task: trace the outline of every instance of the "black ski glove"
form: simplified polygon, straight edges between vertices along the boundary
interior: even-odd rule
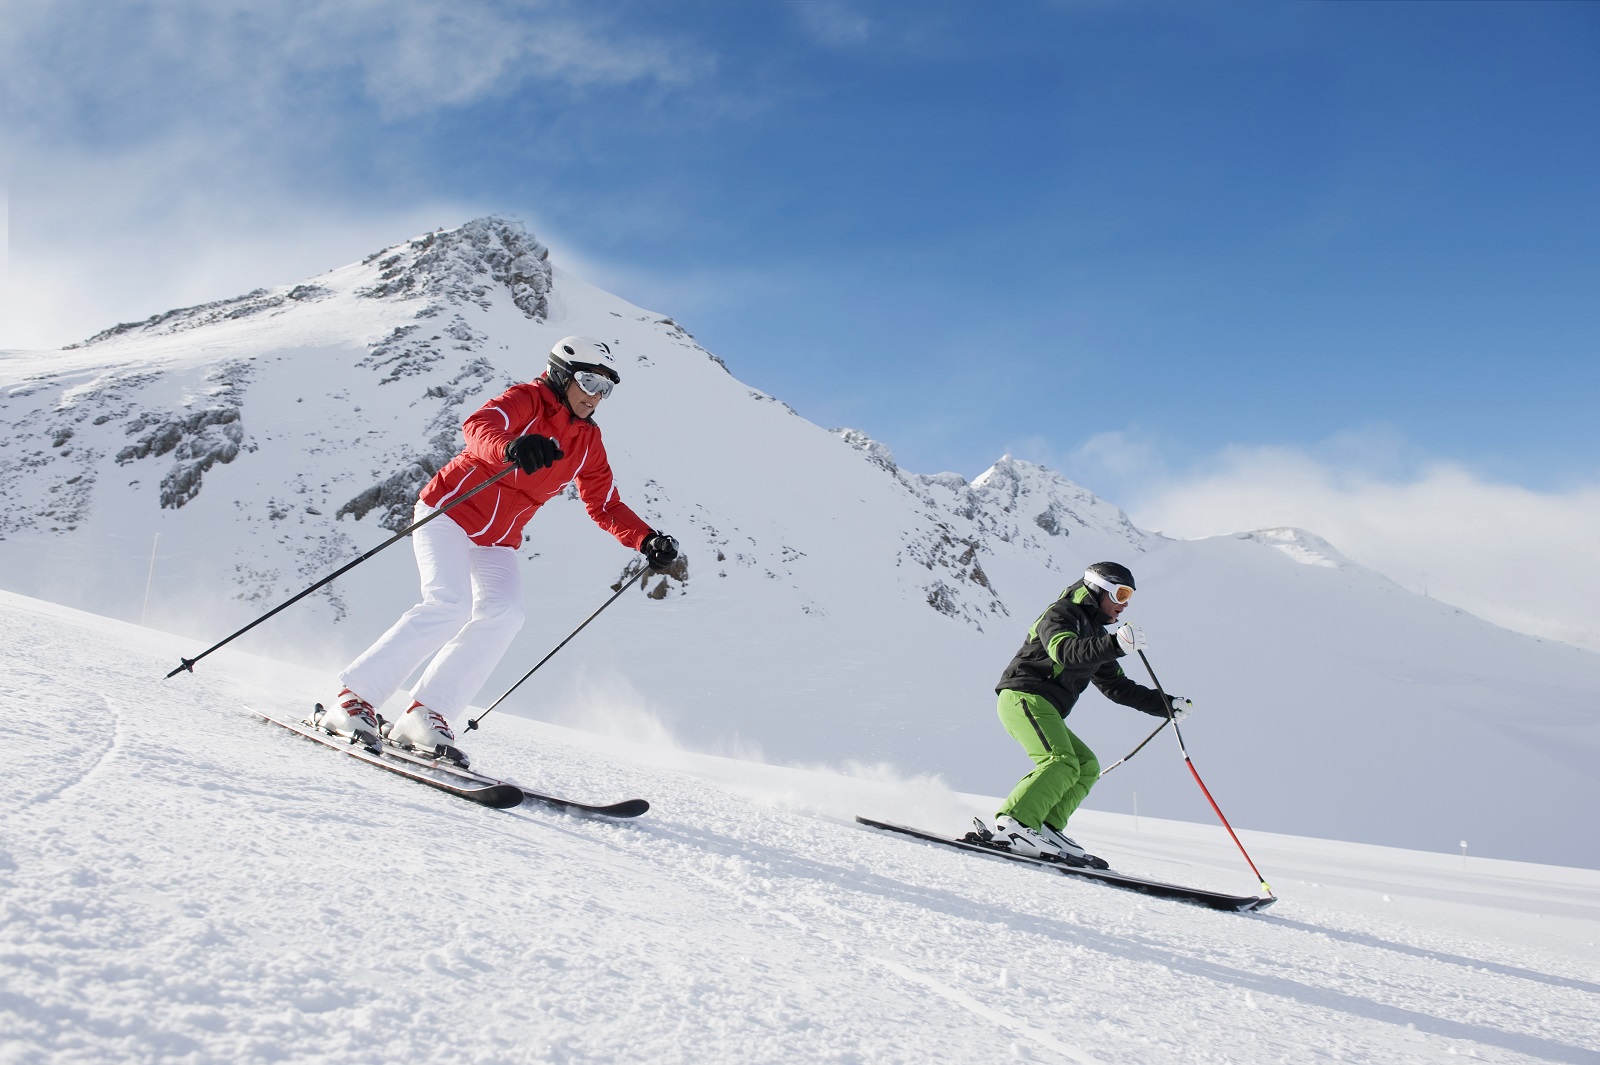
[[[653,531],[641,544],[640,550],[652,570],[660,571],[670,566],[679,557],[679,546],[675,538],[663,533]]]
[[[554,439],[536,434],[519,436],[507,445],[504,455],[506,461],[514,463],[525,473],[530,474],[549,466],[564,456]]]

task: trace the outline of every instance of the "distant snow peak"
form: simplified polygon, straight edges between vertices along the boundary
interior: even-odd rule
[[[1134,526],[1122,510],[1049,468],[1006,455],[973,481],[973,491],[980,511],[1013,517],[1022,525],[996,523],[995,534],[1005,540],[1033,541],[1028,525],[1034,526],[1050,537],[1069,537],[1073,531],[1091,529],[1111,535],[1139,553],[1147,551],[1158,538]]]
[[[1298,563],[1326,568],[1349,569],[1355,565],[1324,539],[1302,529],[1291,527],[1277,527],[1236,534],[1239,539],[1254,541],[1276,548]]]
[[[971,484],[956,473],[914,474],[899,468],[888,448],[857,429],[839,428],[832,432],[860,453],[866,461],[888,473],[924,512],[924,520],[917,532],[908,533],[897,561],[927,570],[930,576],[917,584],[925,600],[935,610],[982,630],[986,621],[1011,615],[984,569],[982,556],[996,554],[1002,544],[1018,548],[1053,567],[1060,540],[1081,529],[1123,544],[1138,554],[1148,550],[1158,538],[1135,527],[1123,511],[1045,467],[1006,455]]]
[[[378,281],[357,291],[359,296],[387,299],[424,298],[448,304],[472,303],[486,310],[491,303],[493,289],[504,286],[515,304],[528,317],[542,322],[547,316],[552,277],[547,248],[531,236],[519,222],[491,216],[472,220],[456,229],[436,231],[375,253],[363,262],[378,265]],[[436,302],[418,312],[418,317],[431,317],[439,311]]]

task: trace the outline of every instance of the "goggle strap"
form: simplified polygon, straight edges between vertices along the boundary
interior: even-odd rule
[[[1109,595],[1117,602],[1124,605],[1130,601],[1135,589],[1131,587],[1110,581],[1090,569],[1085,572],[1084,579],[1085,583],[1097,588]]]

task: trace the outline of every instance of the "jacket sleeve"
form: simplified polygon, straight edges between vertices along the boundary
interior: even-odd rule
[[[1137,709],[1150,715],[1165,718],[1168,712],[1159,692],[1138,683],[1129,678],[1119,664],[1114,659],[1102,665],[1092,676],[1093,683],[1111,701]]]
[[[1086,616],[1063,600],[1044,613],[1035,630],[1037,638],[1049,657],[1057,666],[1075,671],[1081,676],[1101,663],[1113,662],[1120,653],[1114,636],[1108,634],[1096,636],[1078,634],[1092,628]]]
[[[618,493],[603,443],[597,433],[575,479],[579,496],[593,521],[612,535],[624,546],[638,551],[643,542],[653,531],[638,515],[622,502]]]
[[[497,465],[506,465],[506,446],[525,432],[536,431],[538,419],[542,412],[535,395],[527,386],[517,385],[485,404],[464,422],[463,429],[466,451],[479,462]]]

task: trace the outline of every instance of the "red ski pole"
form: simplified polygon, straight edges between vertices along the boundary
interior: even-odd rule
[[[1198,773],[1188,753],[1179,727],[1171,709],[1171,700],[1166,695],[1143,650],[1139,650],[1138,654],[1167,708],[1168,717],[1178,741],[1183,758],[1197,784],[1259,881],[1261,887],[1269,897],[1275,897],[1269,885],[1261,874]]]

